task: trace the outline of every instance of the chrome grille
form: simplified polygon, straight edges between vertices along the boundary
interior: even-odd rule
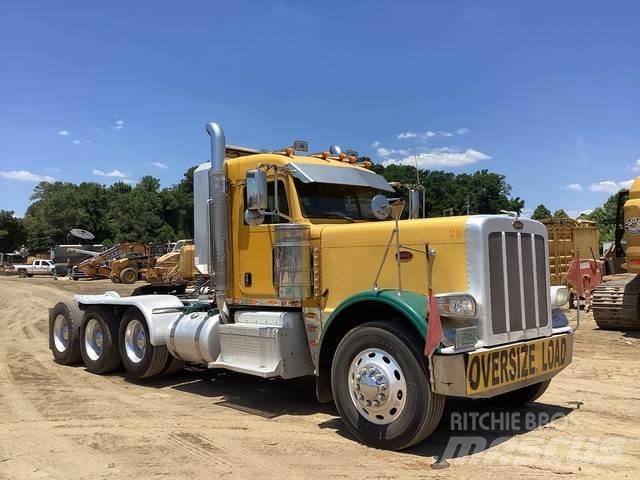
[[[527,233],[503,232],[491,232],[488,239],[489,253],[489,269],[492,331],[496,334],[528,330],[547,326],[549,319],[547,293],[549,288],[546,272],[547,253],[543,236]]]

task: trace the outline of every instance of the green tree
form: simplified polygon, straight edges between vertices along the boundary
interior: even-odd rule
[[[457,174],[435,170],[420,170],[417,177],[415,167],[393,164],[386,167],[377,164],[372,167],[373,171],[382,175],[391,183],[396,182],[415,186],[419,178],[421,184],[425,189],[427,216],[432,217],[437,217],[451,211],[455,214],[462,215],[467,214],[495,214],[503,210],[521,212],[524,207],[524,201],[518,197],[511,197],[511,186],[507,183],[504,175],[481,170],[471,174]],[[398,187],[398,192],[406,198],[408,194],[408,188]]]
[[[23,246],[26,239],[26,233],[23,222],[20,218],[16,218],[13,211],[4,210],[0,210],[0,252],[5,253],[10,253]]]
[[[595,222],[601,236],[601,241],[613,241],[615,237],[616,217],[618,194],[616,194],[609,197],[603,205],[594,209],[592,213],[587,216],[587,218]]]
[[[568,214],[562,209],[557,209],[553,214],[553,218],[556,219],[563,219],[570,218]]]
[[[550,211],[545,205],[541,204],[535,208],[531,217],[531,218],[535,220],[541,220],[549,218],[552,216]]]

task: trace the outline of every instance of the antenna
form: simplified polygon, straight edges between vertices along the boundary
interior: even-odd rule
[[[86,240],[92,240],[96,237],[95,236],[94,234],[86,230],[78,228],[75,228],[70,230],[70,234],[78,238]]]

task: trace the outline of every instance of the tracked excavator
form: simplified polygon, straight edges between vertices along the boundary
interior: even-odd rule
[[[628,191],[621,191],[618,195],[616,218],[615,240],[613,246],[604,254],[605,264],[605,273],[613,275],[613,280],[601,284],[594,289],[592,308],[595,321],[600,328],[609,329],[640,330],[640,177],[637,177]]]

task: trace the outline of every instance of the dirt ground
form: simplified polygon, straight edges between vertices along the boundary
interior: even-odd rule
[[[133,287],[116,285],[107,281],[73,282],[64,279],[0,277],[0,479],[199,478],[429,478],[546,478],[556,475],[590,478],[636,478],[640,467],[640,338],[639,334],[598,330],[589,314],[583,316],[582,328],[577,332],[573,364],[559,375],[539,401],[523,410],[510,411],[495,409],[488,402],[450,401],[438,431],[424,443],[406,452],[381,451],[358,444],[345,431],[333,406],[316,403],[312,381],[267,381],[243,375],[190,370],[152,381],[131,382],[119,374],[100,376],[89,374],[82,366],[66,367],[53,363],[47,343],[47,308],[75,293],[96,293],[111,289],[127,295]],[[449,468],[433,469],[434,457],[445,457]]]

